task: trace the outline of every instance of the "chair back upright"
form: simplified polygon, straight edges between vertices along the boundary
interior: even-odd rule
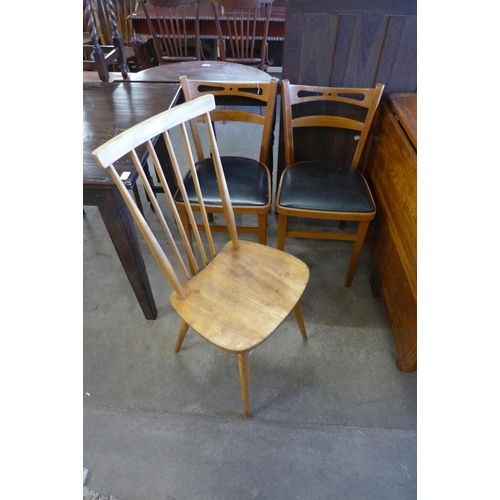
[[[199,0],[144,0],[140,0],[143,8],[152,38],[158,64],[199,60],[201,59],[201,49],[199,19]],[[187,25],[194,22],[194,36],[190,34],[193,30]]]
[[[86,32],[89,32],[91,45],[84,42],[83,47],[83,70],[97,70],[100,80],[105,82],[109,81],[109,70],[108,68],[111,64],[118,63],[123,78],[127,78],[129,71],[122,37],[118,28],[117,19],[113,0],[99,0],[101,9],[96,0],[83,0],[83,17],[84,37]],[[107,39],[103,26],[107,26],[109,31],[109,39]]]
[[[210,0],[213,5],[214,15],[218,36],[220,55],[221,61],[233,62],[255,66],[264,71],[272,64],[268,57],[268,50],[267,41],[272,4],[274,0]]]
[[[132,40],[133,30],[132,22],[129,16],[137,10],[139,4],[139,0],[113,0],[114,9],[116,16],[116,24],[123,40],[124,46],[129,46]],[[104,15],[102,19],[101,31],[100,35],[103,44],[108,44],[112,43],[113,33],[113,27],[108,17]],[[98,6],[98,11],[101,13],[105,13],[107,9],[105,4],[106,4],[108,0],[97,0]]]
[[[188,131],[188,124],[190,120],[198,118],[205,123],[215,167],[225,217],[232,243],[233,248],[238,248],[239,244],[234,216],[221,163],[216,141],[209,114],[215,107],[214,96],[207,95],[189,102],[182,104],[153,117],[118,135],[94,151],[92,155],[99,166],[108,170],[123,197],[160,268],[179,298],[184,298],[183,283],[187,282],[211,261],[217,253],[204,204],[195,167],[195,162]],[[168,258],[153,231],[117,172],[113,164],[119,161],[131,161],[140,177],[152,204],[162,230],[175,258],[174,265]],[[187,212],[194,227],[195,243],[189,238],[184,230],[164,172],[164,169],[155,151],[154,142],[159,135],[163,135],[175,175],[184,197]],[[206,235],[203,240],[196,226],[194,215],[183,189],[181,166],[179,158],[187,158],[188,165],[195,182],[198,197],[197,204],[200,206]],[[162,186],[166,200],[158,200],[153,192],[139,158],[147,151]],[[172,130],[180,131],[184,145],[181,151],[174,147],[171,137]],[[185,252],[187,262],[183,256]]]
[[[291,84],[288,80],[283,80],[282,88],[285,148],[285,165],[288,166],[299,161],[328,159],[348,164],[354,169],[358,168],[369,131],[385,85],[379,84],[373,88],[340,88],[308,86]],[[303,133],[309,133],[311,140],[305,135],[301,135],[301,140],[297,140],[298,129],[307,129]],[[328,134],[321,139],[321,128]],[[336,134],[328,133],[328,129],[335,129]],[[342,157],[334,157],[339,151]],[[314,158],[309,156],[312,151]]]

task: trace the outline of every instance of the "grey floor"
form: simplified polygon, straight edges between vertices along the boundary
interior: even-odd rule
[[[174,355],[173,349],[180,321],[169,302],[170,289],[144,246],[144,254],[158,308],[157,320],[145,320],[95,207],[86,207],[83,219],[84,262],[83,409],[83,466],[89,470],[86,487],[121,500],[152,499],[343,499],[400,500],[417,498],[417,374],[404,374],[395,367],[395,350],[381,300],[372,296],[369,282],[371,267],[368,251],[364,250],[351,288],[345,288],[343,283],[351,249],[351,243],[287,238],[286,250],[304,260],[310,267],[312,277],[301,302],[309,340],[303,342],[292,315],[250,358],[251,417],[243,419],[237,357],[217,349],[190,330],[180,352]],[[268,245],[276,245],[277,216],[272,212],[269,218]]]

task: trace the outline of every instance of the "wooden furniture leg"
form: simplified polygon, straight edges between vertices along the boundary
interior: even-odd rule
[[[287,216],[279,213],[278,222],[277,247],[277,249],[282,250],[284,250],[285,244],[285,238],[287,223]]]
[[[180,327],[176,344],[174,350],[175,353],[178,353],[185,337],[189,327],[188,323],[183,320]]]
[[[240,376],[244,409],[245,418],[249,418],[250,407],[249,384],[249,353],[248,351],[244,353],[238,354],[238,361]]]
[[[307,336],[305,327],[303,319],[301,307],[300,302],[297,302],[297,303],[293,310],[297,322],[303,339],[305,341],[307,341]]]
[[[113,189],[104,189],[95,193],[94,197],[102,218],[110,236],[113,244],[146,319],[157,319],[157,310],[136,232],[133,219],[123,199],[118,191]]]
[[[345,286],[350,288],[352,281],[353,277],[355,273],[360,254],[362,249],[370,222],[371,221],[360,221],[358,224],[357,238],[354,244],[347,274],[345,281]]]

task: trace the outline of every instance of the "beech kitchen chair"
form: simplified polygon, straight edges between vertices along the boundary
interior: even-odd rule
[[[147,0],[140,0],[144,11],[153,42],[158,64],[163,64],[187,61],[201,60],[201,49],[199,19],[199,0]],[[195,35],[190,35],[187,24],[193,22]]]
[[[276,98],[278,79],[273,78],[268,82],[212,82],[196,80],[190,80],[183,75],[180,79],[185,100],[189,101],[203,95],[212,94],[220,105],[209,114],[216,127],[230,127],[233,122],[253,124],[262,128],[260,143],[255,143],[255,159],[241,156],[231,156],[231,152],[235,150],[235,144],[219,141],[219,148],[224,150],[221,158],[234,212],[238,214],[258,215],[257,227],[242,224],[238,226],[238,232],[258,234],[259,243],[265,245],[267,240],[267,215],[270,211],[272,198],[271,191],[271,174],[268,164],[272,155],[271,142],[274,131]],[[191,126],[196,148],[198,161],[196,167],[204,193],[205,208],[210,214],[223,212],[214,169],[214,160],[210,156],[210,152],[204,149],[196,120],[192,120]],[[183,181],[194,211],[200,209],[195,201],[196,193],[192,176],[189,171]],[[184,206],[180,190],[175,197],[184,225],[187,231],[189,222]],[[223,105],[228,98],[233,103],[240,99],[245,105],[240,107]],[[225,226],[213,224],[212,231],[226,231]],[[265,109],[265,114],[260,113],[260,109]],[[247,140],[244,136],[241,141]]]
[[[270,336],[293,310],[303,339],[307,339],[299,301],[306,287],[309,277],[309,269],[301,260],[277,249],[238,239],[234,215],[211,121],[210,113],[215,109],[214,96],[207,95],[174,107],[135,126],[112,139],[94,151],[93,155],[99,166],[108,170],[123,197],[160,268],[173,289],[169,300],[182,319],[174,351],[178,352],[190,327],[211,343],[224,350],[238,355],[238,360],[245,419],[249,416],[250,407],[249,390],[249,353]],[[229,230],[230,239],[217,254],[205,209],[188,132],[188,121],[203,117],[209,139],[224,213]],[[182,176],[178,159],[185,157],[193,176],[199,198],[197,202],[202,213],[206,232],[201,234],[193,224],[196,244],[191,246],[151,140],[163,133],[175,174],[182,187]],[[112,164],[126,155],[130,156],[152,201],[162,229],[161,241],[166,240],[170,246],[168,257]],[[163,186],[166,200],[161,199],[162,205],[171,211],[168,217],[162,213],[159,202],[151,191],[136,149],[146,147]],[[170,135],[174,128],[179,129],[185,146],[174,147]],[[181,186],[190,220],[195,218],[185,191]]]
[[[285,146],[285,168],[280,178],[276,200],[276,210],[279,214],[277,248],[283,250],[286,236],[295,237],[346,240],[354,243],[345,283],[348,288],[351,284],[370,222],[375,216],[376,207],[368,185],[362,174],[357,170],[373,119],[385,85],[379,84],[374,88],[339,88],[293,85],[287,80],[282,81],[282,100]],[[341,228],[346,221],[357,221],[357,233],[332,230],[288,229],[288,217],[342,221]],[[313,149],[316,159],[325,149],[329,154],[331,148],[351,152],[351,161],[336,162],[299,157],[300,148],[312,140],[315,146],[308,149],[309,155]],[[312,135],[309,140],[294,141],[294,132],[308,128]],[[334,141],[321,138],[318,131],[325,128],[334,129],[337,135]]]
[[[212,2],[219,43],[220,59],[224,61],[255,66],[264,71],[272,63],[268,58],[268,46],[267,41],[272,4],[274,0],[209,0]]]

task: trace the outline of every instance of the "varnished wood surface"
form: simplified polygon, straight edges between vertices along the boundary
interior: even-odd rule
[[[269,74],[254,67],[238,64],[219,61],[190,61],[163,65],[150,68],[137,73],[131,74],[131,81],[136,82],[171,82],[175,83],[179,82],[179,77],[185,75],[191,80],[220,81],[256,82],[255,81],[269,82],[272,78]]]
[[[417,0],[402,1],[398,0],[287,0],[283,62],[283,76],[295,84],[348,87],[374,87],[378,82],[385,85],[385,96],[398,92],[416,92],[417,79]]]
[[[396,364],[402,371],[409,372],[416,370],[417,360],[417,153],[401,125],[388,105],[383,103],[373,133],[373,138],[363,172],[369,183],[377,206],[377,215],[370,226],[367,241],[377,286],[383,301],[391,329],[397,356]]]
[[[394,114],[398,119],[415,149],[417,149],[417,93],[413,93],[409,94],[405,93],[397,93],[389,95],[389,105]]]
[[[116,82],[112,83],[83,83],[83,180],[84,188],[89,189],[96,187],[114,186],[112,179],[106,171],[98,167],[91,155],[92,151],[116,135],[145,119],[169,108],[176,101],[180,91],[180,85],[172,84],[143,84],[127,82]],[[120,173],[124,170],[136,171],[129,162],[123,165],[117,164]]]
[[[216,258],[206,269],[183,286],[186,295],[186,299],[181,299],[173,292],[170,297],[173,306],[192,328],[216,346],[233,353],[240,353],[255,348],[267,338],[285,319],[299,300],[309,279],[309,271],[306,265],[298,259],[277,249],[240,239],[238,249],[234,250],[229,242],[219,253]]]

